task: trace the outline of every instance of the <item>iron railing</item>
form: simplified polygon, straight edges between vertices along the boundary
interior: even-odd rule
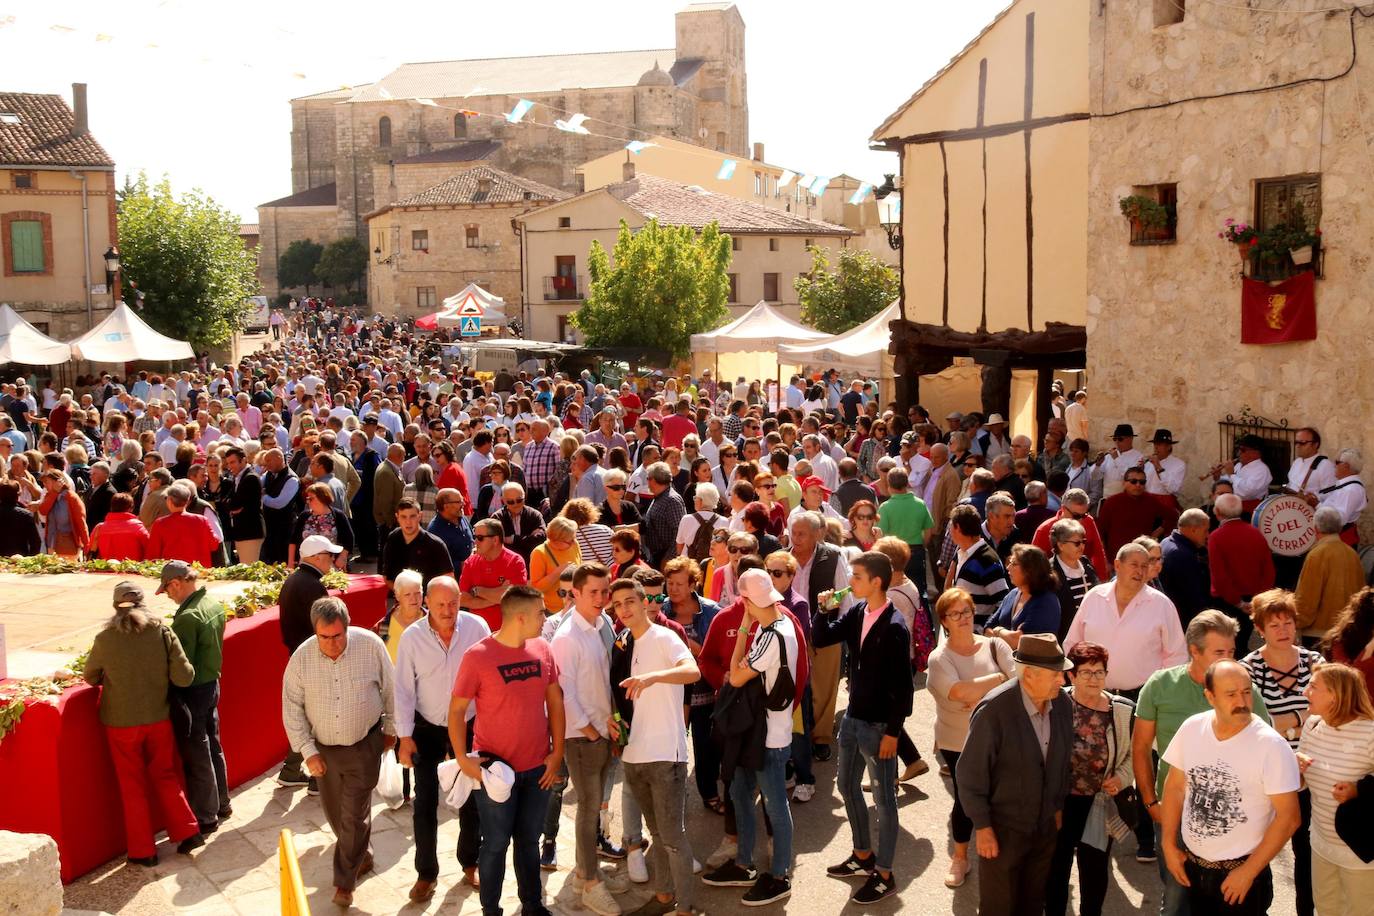
[[[1292,427],[1286,419],[1274,420],[1255,414],[1247,407],[1243,407],[1237,417],[1229,414],[1219,424],[1219,462],[1225,465],[1228,472],[1237,458],[1237,443],[1243,436],[1254,435],[1262,439],[1261,458],[1271,471],[1274,482],[1280,484],[1286,481],[1289,469],[1294,458],[1295,441],[1298,427]]]

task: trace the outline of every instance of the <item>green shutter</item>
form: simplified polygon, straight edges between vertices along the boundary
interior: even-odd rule
[[[13,268],[15,272],[41,272],[45,271],[42,225],[40,221],[27,220],[10,223],[11,235],[11,244]]]

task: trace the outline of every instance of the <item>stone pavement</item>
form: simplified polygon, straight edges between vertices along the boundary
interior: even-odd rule
[[[276,848],[280,828],[292,828],[311,909],[316,915],[340,912],[331,902],[331,837],[317,799],[307,797],[304,791],[279,789],[269,773],[239,788],[233,798],[235,816],[192,857],[179,856],[165,840],[159,848],[162,863],[150,870],[114,861],[66,887],[66,906],[139,916],[171,913],[260,916],[280,911]],[[899,799],[900,828],[896,864],[900,894],[869,909],[874,912],[973,916],[977,911],[977,868],[962,888],[952,891],[942,885],[948,862],[949,782],[933,770],[903,787]],[[477,894],[461,883],[455,856],[457,820],[446,808],[440,817],[441,876],[435,897],[425,907],[410,904],[406,895],[414,879],[410,808],[388,811],[380,803],[373,809],[376,870],[358,885],[353,913],[479,914]],[[794,805],[796,869],[791,898],[762,911],[827,914],[864,911],[846,900],[853,884],[826,877],[824,869],[849,854],[849,835],[842,803],[834,789],[835,762],[817,764],[818,793],[812,802]],[[1104,912],[1109,915],[1157,912],[1159,883],[1155,865],[1136,864],[1130,838],[1115,851],[1112,880]],[[567,884],[572,862],[572,820],[576,793],[568,789],[559,839],[559,871],[543,874],[549,908],[558,913],[581,913]],[[722,819],[704,809],[693,789],[688,800],[688,833],[697,858],[704,861],[720,842]],[[698,904],[710,915],[743,913],[739,889],[698,886]],[[907,728],[924,754],[932,744],[933,701],[922,689]],[[1294,912],[1291,857],[1285,849],[1276,863],[1274,914]],[[619,900],[627,913],[649,897],[647,886],[635,886]],[[505,913],[518,913],[513,876],[508,868]],[[618,789],[611,810],[620,811]]]

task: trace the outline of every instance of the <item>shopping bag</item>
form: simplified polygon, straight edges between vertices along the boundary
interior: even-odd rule
[[[402,768],[393,750],[383,751],[376,790],[379,796],[388,807],[393,810],[400,808],[403,803],[403,781]]]

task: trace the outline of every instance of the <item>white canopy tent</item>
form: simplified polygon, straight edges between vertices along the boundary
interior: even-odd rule
[[[466,287],[443,301],[443,307],[437,315],[436,320],[440,326],[459,326],[459,315],[479,315],[484,325],[503,326],[507,320],[504,311],[505,304],[504,299],[473,283],[469,283]]]
[[[698,375],[705,369],[714,367],[717,380],[740,377],[765,380],[773,377],[779,366],[779,347],[790,342],[810,342],[829,338],[826,334],[788,319],[762,299],[740,317],[715,330],[692,335],[693,372]]]
[[[70,342],[71,351],[76,358],[105,363],[119,363],[137,360],[172,360],[193,359],[195,355],[190,343],[172,339],[155,331],[139,318],[125,302],[120,302],[111,314],[93,328]]]
[[[71,360],[71,348],[66,344],[51,338],[39,331],[7,303],[0,305],[0,364],[16,363],[48,366],[65,364]]]
[[[820,341],[797,344],[784,343],[778,347],[779,361],[799,364],[820,365],[836,368],[842,373],[853,373],[875,378],[893,376],[893,358],[889,351],[890,336],[890,322],[900,317],[900,302],[895,302],[858,326],[840,334]]]

